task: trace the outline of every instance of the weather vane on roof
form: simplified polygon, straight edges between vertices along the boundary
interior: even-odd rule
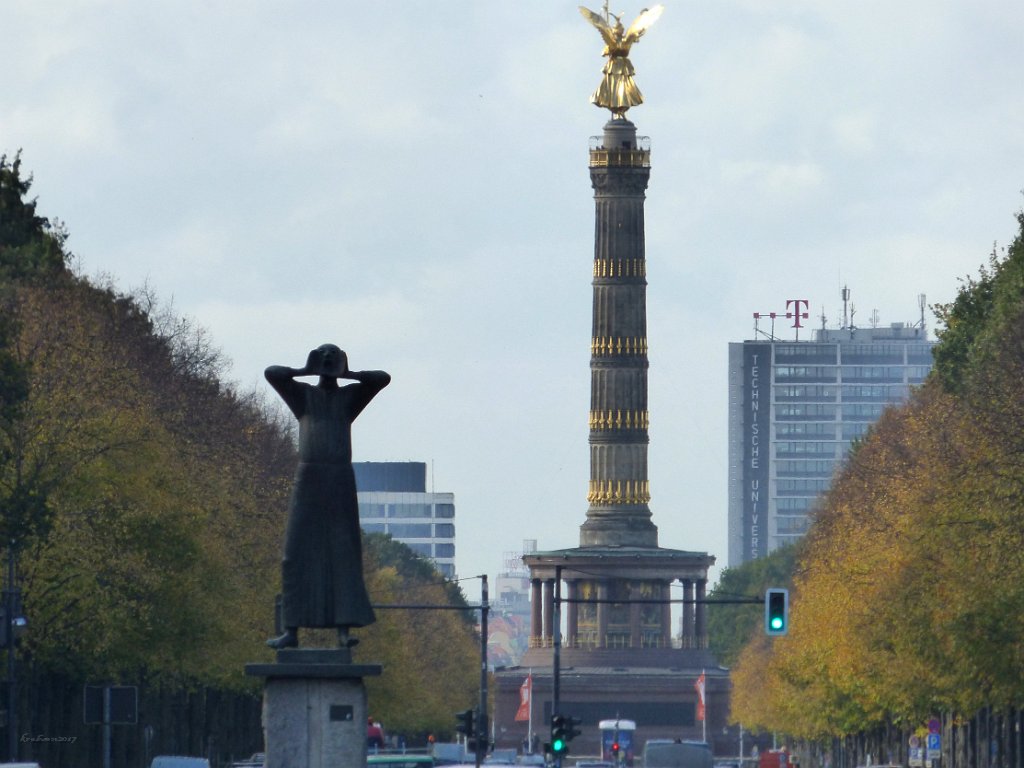
[[[609,109],[615,118],[624,120],[624,114],[629,108],[643,103],[643,97],[634,80],[635,70],[628,57],[631,47],[654,23],[665,9],[660,4],[648,9],[643,9],[627,30],[623,28],[621,20],[623,13],[617,14],[610,13],[608,0],[604,0],[603,15],[580,6],[580,12],[600,33],[606,45],[601,55],[609,58],[603,69],[603,78],[591,98],[591,102],[600,107]]]

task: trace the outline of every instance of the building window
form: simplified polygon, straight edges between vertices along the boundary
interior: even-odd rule
[[[843,382],[903,382],[903,368],[896,366],[851,366],[843,369]]]
[[[381,503],[359,502],[359,513],[361,518],[385,518],[385,513],[386,505]]]
[[[932,345],[907,345],[907,360],[908,364],[922,364],[930,368],[933,362]]]
[[[427,543],[419,543],[413,542],[406,545],[417,554],[426,557],[431,557],[431,544]]]
[[[905,344],[876,343],[867,344],[843,344],[841,353],[843,364],[903,364]]]
[[[776,419],[780,421],[795,421],[800,420],[815,421],[834,420],[836,411],[835,406],[831,405],[810,403],[802,403],[790,404],[777,404],[775,411]]]
[[[774,363],[779,364],[786,363],[809,364],[836,364],[836,344],[819,344],[803,343],[790,345],[779,344],[774,347]]]
[[[907,398],[909,391],[907,387],[902,385],[895,386],[875,385],[842,385],[842,398],[844,402],[875,402],[888,403],[901,402]]]
[[[801,478],[797,479],[778,479],[776,483],[777,496],[816,496],[828,489],[830,483],[830,479],[818,479]]]
[[[396,518],[430,518],[432,510],[430,504],[420,503],[406,503],[404,504],[392,504],[389,513],[389,517]]]
[[[363,530],[367,533],[385,533],[385,525],[382,523],[362,523],[361,526]]]
[[[836,374],[837,368],[833,366],[776,366],[774,378],[776,382],[795,382],[799,381],[810,382],[821,382],[826,383],[836,381]]]
[[[455,538],[455,528],[454,524],[440,523],[434,525],[434,534],[435,538]]]
[[[842,417],[844,422],[849,421],[863,421],[874,422],[880,417],[885,405],[855,404],[857,405],[844,405],[842,409]]]
[[[778,534],[786,535],[797,534],[802,534],[806,532],[810,523],[806,517],[779,517],[776,519],[776,530]]]
[[[867,433],[872,425],[869,423],[845,423],[842,430],[843,434],[843,439],[848,441],[858,439]]]
[[[455,508],[454,504],[444,503],[435,504],[435,518],[441,518],[450,519],[455,517]]]
[[[392,523],[388,525],[388,531],[393,537],[401,539],[426,538],[431,538],[431,530],[432,526],[428,523],[426,524]]]
[[[787,385],[783,386],[777,386],[773,388],[775,402],[792,401],[815,402],[834,402],[836,398],[837,387],[833,385]]]
[[[834,462],[825,460],[800,461],[789,460],[776,462],[776,476],[780,478],[807,477],[831,478],[834,468]]]
[[[448,543],[438,543],[434,545],[434,557],[445,558],[455,558],[455,545]]]
[[[807,512],[810,509],[814,499],[810,497],[785,497],[777,499],[776,510],[779,513]]]
[[[778,442],[775,447],[776,458],[791,458],[810,457],[822,458],[835,456],[836,450],[834,443],[820,442]]]
[[[835,439],[836,427],[834,422],[827,423],[781,423],[776,426],[776,438],[789,440],[800,439],[816,440],[825,439]]]

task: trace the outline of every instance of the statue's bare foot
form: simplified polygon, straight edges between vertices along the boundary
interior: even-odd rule
[[[298,646],[298,637],[296,629],[287,629],[283,634],[275,638],[267,639],[266,644],[270,647],[276,649],[294,648]]]

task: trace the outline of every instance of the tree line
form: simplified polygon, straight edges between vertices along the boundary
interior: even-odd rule
[[[829,758],[852,766],[873,752],[874,761],[906,762],[911,737],[925,741],[929,719],[941,723],[944,765],[1021,765],[1021,708],[1024,703],[1024,213],[1017,214],[1020,231],[1005,251],[994,251],[977,276],[964,279],[954,301],[934,308],[941,323],[931,375],[903,406],[888,408],[866,436],[853,447],[816,509],[810,531],[791,554],[791,614],[789,635],[769,639],[756,624],[742,648],[734,647],[732,717],[749,729],[772,732],[826,749]]]
[[[244,677],[244,664],[272,658],[262,641],[273,634],[273,604],[279,587],[281,546],[296,455],[291,419],[256,392],[241,392],[223,380],[228,363],[204,330],[160,303],[152,288],[122,294],[110,283],[76,273],[65,227],[38,213],[19,155],[0,157],[0,544],[5,562],[13,554],[28,625],[16,654],[25,679],[40,680],[49,675],[72,689],[95,681],[131,684],[141,681],[155,690],[231,692],[258,701],[258,682]],[[455,611],[408,613],[381,611],[377,623],[361,634],[360,657],[385,664],[384,676],[367,682],[370,711],[393,731],[420,734],[450,731],[451,713],[475,701],[480,656],[472,614]],[[374,603],[394,603],[415,593],[425,602],[465,605],[464,594],[405,546],[377,534],[366,538],[364,570]],[[49,766],[81,764],[84,759],[65,746],[35,750]],[[20,729],[32,732],[36,695],[21,685]]]

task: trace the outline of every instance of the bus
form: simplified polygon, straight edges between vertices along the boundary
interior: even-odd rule
[[[634,760],[634,734],[636,727],[635,721],[623,719],[609,719],[599,721],[599,728],[601,732],[602,754],[602,761],[619,766],[632,767]]]

